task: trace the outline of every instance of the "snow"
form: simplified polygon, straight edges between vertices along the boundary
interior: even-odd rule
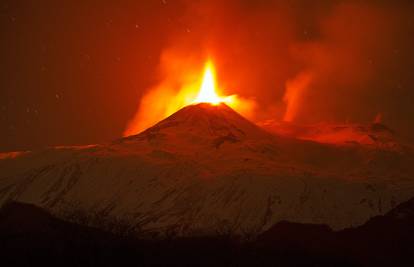
[[[285,220],[293,222],[326,224],[336,230],[363,224],[371,217],[385,213],[414,195],[413,154],[410,149],[397,151],[365,146],[338,146],[282,137],[270,134],[247,120],[225,105],[198,104],[186,107],[140,134],[105,144],[81,147],[60,147],[0,157],[0,204],[13,200],[35,204],[46,209],[59,217],[117,231],[121,224],[134,231],[160,236],[175,234],[182,235],[225,233],[250,236],[263,232],[279,221]]]

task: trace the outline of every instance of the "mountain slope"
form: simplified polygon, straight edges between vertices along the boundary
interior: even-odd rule
[[[362,224],[372,217],[386,212],[414,195],[413,156],[412,151],[393,151],[360,147],[340,147],[274,136],[245,119],[225,105],[198,104],[186,107],[140,134],[105,144],[83,147],[62,147],[8,157],[3,155],[0,161],[0,204],[12,200],[34,204],[61,218],[114,231],[132,231],[152,237],[177,235],[181,236],[217,233],[250,236],[263,232],[276,223],[283,220],[302,223],[327,224],[335,230]]]
[[[274,266],[276,262],[281,266],[413,266],[413,252],[414,232],[412,228],[414,221],[414,198],[393,209],[383,216],[376,216],[362,226],[335,232],[325,225],[320,225],[280,222],[249,241],[236,239],[229,236],[217,235],[156,240],[146,240],[131,236],[115,235],[101,230],[67,222],[57,219],[44,210],[33,205],[11,202],[0,209],[0,253],[3,265],[30,265],[34,264],[68,266],[78,265],[81,261],[83,266],[109,266],[129,264],[152,265],[230,266],[249,265]]]
[[[295,124],[290,122],[278,122],[271,120],[267,120],[258,124],[269,132],[279,135],[304,140],[314,141],[320,143],[339,145],[362,145],[372,147],[376,147],[389,150],[400,150],[405,148],[401,144],[402,142],[394,132],[382,123],[376,122],[367,125],[359,124],[353,124],[349,123],[343,124],[322,123],[306,125]]]

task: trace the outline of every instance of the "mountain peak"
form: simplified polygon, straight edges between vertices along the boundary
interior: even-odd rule
[[[122,143],[126,143],[130,145],[137,141],[144,141],[154,147],[161,147],[165,146],[173,150],[191,150],[195,147],[202,147],[203,150],[208,149],[216,149],[221,148],[225,144],[242,144],[243,142],[255,140],[258,142],[275,138],[271,134],[245,118],[230,107],[223,103],[217,105],[213,105],[208,103],[198,103],[200,104],[189,105],[184,107],[158,123],[139,134],[122,139]]]
[[[185,107],[141,133],[140,135],[151,135],[156,133],[186,135],[194,135],[200,138],[205,137],[211,137],[215,138],[220,137],[227,137],[240,140],[243,139],[250,139],[259,137],[270,136],[268,133],[245,118],[224,103],[214,105],[207,103],[200,103],[198,104],[190,105]]]

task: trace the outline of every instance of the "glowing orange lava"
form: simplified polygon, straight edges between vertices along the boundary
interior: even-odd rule
[[[214,67],[211,61],[208,61],[205,66],[204,71],[203,78],[200,89],[196,98],[192,103],[209,103],[215,105],[217,105],[222,102],[229,104],[232,102],[232,96],[224,97],[219,96],[216,91],[216,80]]]
[[[174,61],[170,59],[165,61],[166,65],[165,79],[159,84],[150,90],[142,99],[139,107],[134,117],[129,123],[125,129],[124,136],[136,134],[144,130],[172,114],[185,106],[200,103],[209,103],[213,105],[218,105],[223,102],[243,115],[248,117],[253,113],[254,105],[253,101],[234,95],[224,96],[220,95],[221,89],[217,86],[215,69],[211,60],[206,61],[202,75],[198,75],[190,68],[177,68],[179,61]],[[178,90],[174,89],[178,83],[180,85]]]

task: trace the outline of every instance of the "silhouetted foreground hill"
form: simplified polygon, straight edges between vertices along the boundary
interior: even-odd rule
[[[35,266],[115,266],[131,264],[138,265],[181,265],[230,266],[253,265],[292,266],[414,266],[414,198],[395,208],[384,216],[375,217],[362,226],[337,232],[332,231],[328,226],[280,222],[253,240],[249,241],[242,241],[235,238],[222,236],[210,237],[181,238],[165,240],[143,240],[130,236],[119,236],[96,229],[63,221],[52,216],[43,210],[33,205],[13,202],[6,204],[0,211],[0,236],[1,266],[20,265]]]

